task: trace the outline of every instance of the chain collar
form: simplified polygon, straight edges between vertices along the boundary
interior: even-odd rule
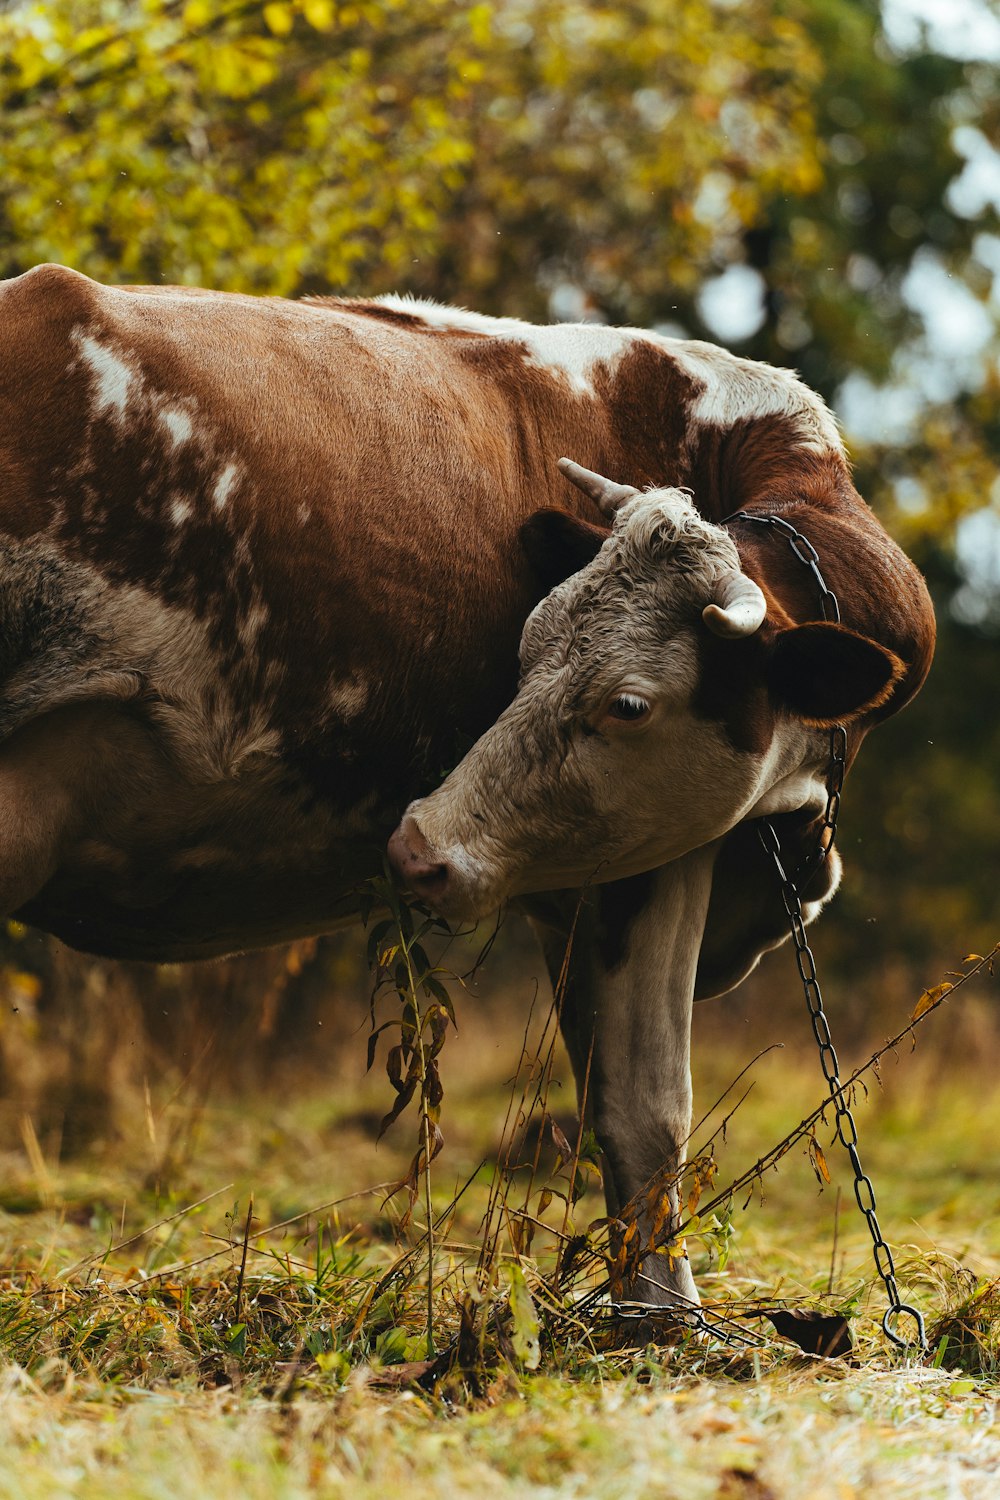
[[[881,1321],[884,1332],[893,1344],[904,1350],[916,1344],[922,1352],[927,1346],[923,1316],[915,1307],[901,1301],[892,1253],[880,1230],[873,1184],[863,1169],[858,1148],[858,1132],[839,1073],[839,1064],[824,1006],[815,961],[806,937],[800,890],[828,858],[836,836],[846,764],[847,738],[845,727],[839,723],[830,730],[826,807],[816,849],[792,876],[787,875],[774,825],[767,819],[759,820],[758,835],[763,848],[774,864],[795,949],[797,966],[835,1116],[836,1135],[848,1154],[854,1176],[855,1198],[872,1237],[874,1265],[886,1291],[888,1306]],[[738,511],[722,524],[738,520],[772,528],[785,537],[795,557],[810,570],[818,589],[823,620],[841,623],[839,601],[824,579],[816,550],[804,535],[782,517]],[[685,1324],[735,1347],[756,1347],[759,1336],[748,1334],[729,1318],[710,1318],[694,1303],[680,1315]],[[637,1319],[664,1312],[664,1308],[632,1303],[611,1305],[618,1318]],[[916,1338],[906,1339],[896,1327],[904,1314],[915,1322]]]
[[[885,1335],[902,1350],[916,1343],[922,1351],[927,1347],[923,1317],[917,1309],[901,1300],[892,1253],[880,1230],[872,1181],[863,1170],[859,1153],[857,1128],[839,1075],[839,1064],[823,1002],[815,961],[806,937],[800,891],[829,856],[835,841],[846,764],[847,736],[843,724],[831,728],[827,784],[827,803],[816,849],[793,876],[786,874],[779,841],[772,822],[764,818],[757,826],[761,845],[774,864],[796,954],[796,961],[824,1074],[834,1108],[837,1137],[848,1154],[854,1176],[855,1198],[871,1234],[875,1268],[884,1285],[889,1305],[881,1322]],[[818,587],[823,620],[841,623],[839,602],[823,577],[815,547],[797,529],[781,517],[739,511],[728,518],[771,528],[786,538],[793,553],[810,571]],[[898,1319],[905,1314],[914,1320],[917,1338],[908,1340],[897,1331]]]

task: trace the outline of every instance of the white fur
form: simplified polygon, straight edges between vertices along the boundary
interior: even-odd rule
[[[600,1061],[600,1110],[595,1122],[605,1152],[611,1154],[604,1170],[614,1172],[614,1187],[620,1206],[640,1190],[648,1178],[662,1168],[677,1172],[684,1162],[691,1124],[692,1094],[690,1055],[692,997],[712,885],[714,848],[700,848],[655,872],[655,889],[628,927],[628,960],[607,972],[597,970],[593,976],[597,1031],[594,1050]],[[699,1296],[687,1261],[651,1256],[641,1265],[639,1284],[630,1290],[639,1301],[670,1304],[675,1294],[696,1305]],[[648,1234],[648,1221],[640,1220],[640,1228]]]
[[[250,722],[236,731],[237,716],[221,681],[217,660],[208,642],[208,626],[180,606],[166,604],[139,587],[112,586],[102,585],[100,626],[106,641],[105,652],[114,664],[137,672],[151,692],[151,712],[163,732],[165,744],[189,782],[216,783],[236,774],[253,757],[276,755],[281,738],[270,724],[267,701],[256,702]]]
[[[95,415],[112,414],[120,419],[124,414],[129,401],[141,386],[141,376],[124,360],[105,345],[79,327],[73,330],[72,338],[93,379],[93,408]]]
[[[228,462],[217,477],[212,492],[213,504],[216,510],[224,509],[232,492],[240,477],[240,468],[235,462]]]
[[[193,432],[193,425],[191,417],[186,410],[176,407],[168,407],[160,410],[157,415],[159,421],[166,430],[170,439],[172,447],[178,447],[190,440]]]
[[[597,364],[613,362],[626,350],[633,336],[630,331],[593,324],[571,324],[536,325],[511,318],[495,318],[461,309],[448,307],[429,301],[390,295],[378,299],[382,304],[419,316],[432,326],[465,330],[521,343],[527,347],[531,364],[554,372],[566,380],[572,390],[579,394],[594,395],[593,375]]]
[[[348,678],[331,681],[328,691],[328,702],[338,716],[346,721],[360,716],[367,704],[369,696],[369,685],[358,673],[352,673]]]
[[[693,418],[706,424],[727,427],[739,421],[774,415],[796,419],[801,431],[800,446],[815,453],[842,452],[842,442],[832,414],[819,397],[801,382],[793,372],[758,362],[744,360],[717,346],[699,341],[689,341],[660,337],[658,341],[687,373],[705,385],[693,409]]]
[[[800,381],[793,371],[739,358],[723,348],[702,341],[680,340],[633,328],[616,328],[598,324],[535,325],[512,318],[496,318],[407,296],[388,295],[378,299],[383,305],[418,316],[433,327],[459,329],[526,344],[533,364],[561,375],[578,394],[594,395],[593,374],[599,363],[611,366],[635,343],[648,343],[669,354],[684,372],[705,386],[692,411],[693,420],[725,427],[755,417],[778,415],[796,419],[801,433],[800,446],[812,452],[844,451],[834,417],[821,399]]]
[[[251,605],[239,626],[238,632],[241,643],[247,648],[252,648],[257,636],[270,617],[270,611],[265,603],[259,600]]]

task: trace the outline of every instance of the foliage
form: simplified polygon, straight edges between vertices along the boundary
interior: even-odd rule
[[[934,264],[978,302],[988,328],[997,243],[997,204],[954,192],[974,139],[993,140],[1000,118],[997,69],[918,46],[894,52],[881,31],[878,0],[636,0],[627,6],[563,0],[10,0],[0,8],[0,102],[5,165],[0,184],[0,275],[52,257],[103,279],[195,282],[265,293],[417,291],[500,313],[593,315],[715,336],[704,292],[730,267],[759,278],[761,326],[738,345],[750,355],[796,364],[829,399],[861,376],[873,410],[904,392],[910,416],[855,444],[859,486],[932,576],[942,619],[939,665],[920,699],[867,746],[848,785],[841,831],[849,878],[821,929],[821,949],[851,975],[868,969],[876,952],[926,972],[963,944],[985,951],[995,936],[999,739],[992,695],[994,640],[953,620],[955,528],[969,512],[996,502],[999,390],[992,345],[965,369],[941,359],[908,286],[915,268]],[[0,1056],[11,1089],[42,1134],[63,1120],[65,1146],[113,1128],[115,1091],[130,1059],[134,1088],[172,1052],[182,1076],[214,1046],[211,1016],[223,1015],[233,1076],[273,1069],[275,1037],[294,1034],[302,1055],[316,1037],[316,993],[332,972],[327,944],[300,981],[264,959],[187,976],[126,974],[59,957],[32,939],[6,944]],[[27,1034],[36,1024],[54,1041],[47,1075]],[[97,1023],[112,996],[129,1024]],[[871,1024],[872,996],[854,1004],[853,1024]],[[87,1101],[96,1123],[77,1127]]]
[[[1000,1101],[985,1071],[967,1086],[867,1104],[882,1128],[869,1133],[887,1230],[898,1247],[920,1199],[921,1251],[896,1254],[902,1281],[932,1315],[932,1347],[926,1364],[896,1365],[877,1340],[878,1294],[858,1321],[860,1365],[803,1358],[785,1341],[736,1351],[704,1339],[604,1348],[600,1322],[580,1304],[554,1305],[546,1274],[553,1257],[551,1236],[517,1258],[506,1244],[491,1304],[498,1314],[478,1376],[474,1343],[468,1370],[447,1376],[425,1359],[424,1282],[419,1232],[400,1226],[379,1192],[326,1204],[325,1187],[371,1181],[371,1140],[346,1122],[385,1091],[341,1078],[323,1096],[218,1105],[158,1201],[150,1187],[141,1130],[122,1154],[50,1171],[54,1203],[0,1216],[0,1350],[1,1495],[147,1496],[234,1487],[249,1495],[374,1495],[420,1483],[443,1494],[523,1494],[528,1487],[616,1497],[641,1474],[648,1490],[715,1495],[735,1470],[733,1494],[761,1493],[832,1498],[877,1483],[888,1494],[936,1493],[959,1473],[991,1488],[998,1444],[988,1425],[1000,1354],[997,1221],[976,1214],[991,1173]],[[743,1314],[761,1305],[761,1294],[859,1311],[869,1274],[863,1230],[844,1210],[831,1254],[831,1194],[811,1192],[807,1157],[785,1154],[780,1175],[767,1170],[766,1200],[735,1211],[736,1252],[726,1272],[698,1267],[710,1300]],[[445,1221],[438,1272],[451,1290],[475,1279],[474,1243],[491,1175],[474,1169],[492,1151],[505,1106],[491,1057],[497,1022],[484,1019],[454,1038],[456,1115],[472,1133],[456,1140],[459,1171],[474,1180],[454,1204],[440,1174],[434,1209]],[[774,1054],[757,1067],[760,1087],[731,1119],[723,1168],[727,1180],[807,1109],[821,1089],[818,1070],[804,1082],[802,1063]],[[458,1295],[439,1297],[437,1335],[453,1359],[464,1329]],[[384,1139],[389,1176],[400,1174],[410,1153],[399,1124]],[[732,1054],[712,1058],[714,1084],[732,1076]],[[837,1454],[828,1487],[816,1451]],[[507,1026],[502,1055],[516,1054],[520,1038]],[[928,1126],[916,1155],[914,1117]],[[8,1184],[26,1167],[5,1160]],[[842,1160],[829,1151],[834,1176],[844,1181]],[[929,1012],[922,1036],[944,1020]]]
[[[701,331],[697,294],[707,275],[742,260],[764,276],[768,317],[750,352],[782,360],[791,353],[827,395],[851,369],[885,376],[900,338],[920,326],[900,287],[916,252],[932,248],[983,297],[989,280],[969,252],[977,223],[949,208],[945,192],[962,170],[955,128],[989,128],[998,107],[994,76],[933,53],[896,57],[881,40],[874,0],[751,0],[737,7],[706,0],[639,0],[627,8],[552,0],[366,0],[346,6],[327,0],[54,0],[14,5],[0,20],[0,104],[6,117],[2,268],[7,274],[48,256],[108,279],[201,280],[236,290],[275,291],[417,289],[509,313],[542,314],[554,281],[568,282],[606,315],[648,323],[669,317]]]
[[[5,112],[5,173],[0,195],[6,275],[40,259],[63,260],[106,280],[206,282],[236,290],[282,293],[362,283],[375,272],[392,280],[426,247],[471,155],[468,131],[471,80],[478,76],[488,17],[482,6],[437,0],[363,0],[347,6],[311,0],[56,0],[17,6],[0,18],[0,108]]]
[[[104,279],[208,281],[231,289],[290,293],[321,289],[370,292],[399,284],[538,312],[540,267],[563,265],[591,274],[616,301],[648,297],[667,282],[691,289],[716,230],[698,204],[725,167],[738,220],[751,224],[770,191],[811,191],[819,182],[810,98],[822,66],[800,20],[777,14],[762,0],[735,9],[704,0],[644,0],[630,8],[536,0],[501,5],[452,0],[367,0],[347,6],[315,0],[55,0],[16,6],[0,20],[0,105],[7,115],[3,268],[7,273],[43,258],[62,259]]]

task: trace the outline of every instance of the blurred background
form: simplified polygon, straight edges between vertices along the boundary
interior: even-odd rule
[[[937,664],[918,702],[871,738],[849,782],[841,828],[847,875],[842,893],[815,933],[838,1035],[860,1049],[903,1024],[921,990],[1000,937],[1000,673],[1000,371],[1000,12],[985,0],[570,0],[44,0],[0,0],[0,276],[52,259],[107,281],[198,283],[261,294],[413,292],[497,314],[626,323],[721,342],[740,353],[796,368],[838,411],[864,496],[929,576],[941,628]],[[90,961],[11,924],[0,946],[0,1124],[7,1135],[28,1117],[47,1151],[66,1154],[122,1129],[150,1089],[284,1088],[337,1067],[345,1051],[362,1070],[368,981],[360,932],[208,966],[157,969]],[[709,1042],[808,1038],[788,951],[769,961],[736,997],[702,1008],[698,1031]],[[508,919],[474,1000],[518,1036],[540,966],[526,929]],[[955,1008],[934,1044],[958,1058],[987,1055],[997,1035],[987,992]]]

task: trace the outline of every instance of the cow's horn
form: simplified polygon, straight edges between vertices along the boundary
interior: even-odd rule
[[[734,638],[752,635],[762,626],[766,613],[766,600],[759,586],[742,572],[734,571],[723,578],[717,588],[715,600],[703,609],[703,618],[709,630],[719,636]]]
[[[609,519],[613,519],[619,508],[627,501],[635,497],[639,492],[636,488],[616,483],[566,458],[558,459],[558,467],[567,479],[592,499]]]

